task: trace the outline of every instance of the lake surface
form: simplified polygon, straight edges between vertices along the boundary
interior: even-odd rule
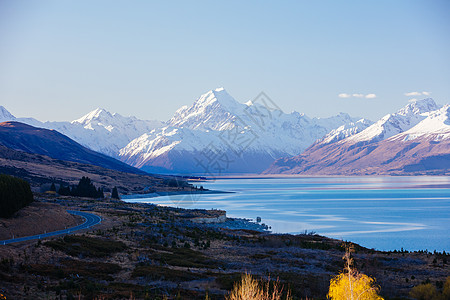
[[[147,202],[161,205],[188,208],[219,209],[226,210],[229,217],[249,218],[255,220],[257,216],[262,218],[262,222],[270,226],[273,232],[294,234],[313,231],[321,235],[355,242],[369,248],[381,250],[398,250],[402,248],[409,250],[450,251],[450,177],[428,177],[366,177],[286,178],[226,179],[198,183],[209,189],[233,192],[217,194],[192,194],[140,199],[126,199],[131,202]]]

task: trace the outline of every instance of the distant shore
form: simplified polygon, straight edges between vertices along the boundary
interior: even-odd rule
[[[137,194],[121,195],[121,199],[126,200],[135,199],[139,199],[154,198],[162,196],[184,195],[195,194],[217,194],[230,193],[234,193],[232,192],[225,191],[211,190],[192,190],[188,191],[164,191],[148,193],[141,194]]]
[[[357,175],[314,175],[306,174],[308,175],[296,174],[230,174],[228,175],[220,175],[212,177],[206,177],[202,180],[187,180],[190,181],[213,181],[219,179],[269,179],[292,178],[344,178],[365,177],[369,178],[378,177],[448,177],[448,175],[430,174],[419,175],[415,175],[385,174],[379,174]]]

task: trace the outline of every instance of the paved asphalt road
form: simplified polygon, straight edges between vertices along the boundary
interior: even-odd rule
[[[38,239],[54,236],[66,234],[70,233],[84,229],[90,228],[90,227],[95,225],[101,223],[101,217],[97,216],[97,215],[85,212],[68,210],[66,211],[71,214],[80,216],[84,218],[85,222],[80,225],[66,229],[42,234],[25,237],[11,239],[5,240],[0,241],[0,245],[4,245],[8,244],[13,243]]]

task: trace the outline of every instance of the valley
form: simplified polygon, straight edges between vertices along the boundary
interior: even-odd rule
[[[9,298],[52,298],[56,297],[113,298],[160,299],[164,297],[180,297],[184,299],[204,299],[206,294],[212,299],[222,299],[244,272],[250,270],[258,278],[276,278],[298,298],[324,298],[327,292],[330,277],[338,273],[343,267],[341,241],[307,233],[298,235],[274,234],[240,228],[226,229],[211,225],[192,222],[196,217],[209,218],[224,212],[204,210],[188,210],[144,204],[134,204],[110,200],[103,201],[69,197],[42,196],[37,197],[37,205],[46,206],[49,211],[60,208],[92,212],[102,217],[102,223],[84,232],[67,236],[1,246],[0,279],[2,283],[2,293]],[[381,288],[381,295],[398,298],[406,297],[413,286],[424,282],[443,283],[448,275],[448,255],[441,253],[417,252],[379,252],[356,245],[355,260],[359,270],[376,278]]]

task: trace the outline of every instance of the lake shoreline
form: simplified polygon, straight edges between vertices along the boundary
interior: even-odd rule
[[[143,299],[147,296],[157,299],[167,295],[180,295],[184,299],[205,299],[206,292],[213,299],[220,299],[232,289],[233,283],[239,281],[242,273],[250,271],[253,276],[277,278],[283,286],[289,287],[296,298],[301,299],[307,289],[309,298],[322,299],[326,297],[331,275],[339,274],[342,270],[343,241],[308,232],[296,235],[267,233],[249,228],[227,228],[221,224],[204,223],[205,219],[219,219],[226,212],[218,210],[186,209],[160,206],[148,203],[132,203],[111,199],[97,200],[74,197],[57,197],[43,194],[37,201],[52,204],[48,209],[52,212],[59,204],[65,209],[88,211],[101,217],[102,223],[80,233],[8,245],[0,247],[0,255],[7,260],[0,269],[2,287],[8,298],[17,299],[27,298],[30,294],[40,298],[56,298],[61,291],[61,285],[74,280],[73,274],[78,274],[76,283],[64,286],[65,293],[73,295],[87,295],[91,291],[85,288],[92,283],[100,287],[96,293],[113,298],[127,298],[131,294],[138,299]],[[360,272],[376,278],[377,284],[381,286],[382,296],[402,298],[407,297],[412,287],[425,281],[444,282],[448,274],[450,256],[444,253],[393,251],[387,252],[377,251],[355,244],[354,259]],[[232,224],[250,224],[248,219],[228,218]],[[46,289],[41,289],[44,281]],[[23,290],[25,284],[29,289]]]
[[[166,191],[147,193],[133,194],[121,195],[122,200],[123,199],[138,199],[153,198],[166,196],[187,195],[192,195],[211,194],[215,194],[234,193],[234,192],[215,190],[192,190],[190,191]]]
[[[387,251],[406,249],[413,251],[425,250],[450,251],[450,244],[443,237],[448,224],[442,224],[441,220],[448,219],[450,199],[450,177],[357,177],[348,178],[311,178],[269,178],[233,179],[229,178],[207,182],[203,186],[211,191],[204,193],[167,193],[154,195],[155,197],[140,196],[136,202],[148,201],[159,205],[193,209],[206,209],[215,208],[227,211],[229,217],[255,220],[258,216],[268,225],[273,233],[288,234],[297,234],[305,231],[316,232],[321,235],[349,240],[367,247]],[[128,196],[123,199],[129,203],[134,196]],[[358,211],[356,215],[351,211]]]

